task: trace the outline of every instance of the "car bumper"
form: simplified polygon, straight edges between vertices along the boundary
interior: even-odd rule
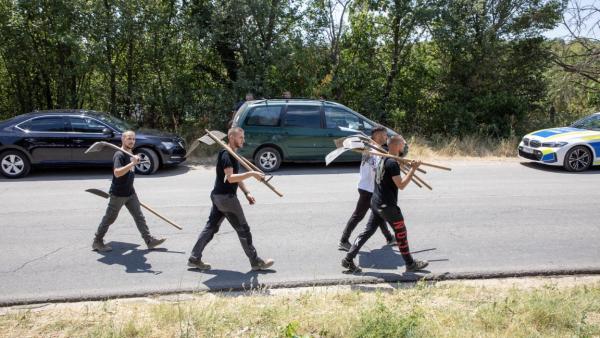
[[[524,159],[540,163],[551,165],[562,166],[564,157],[564,151],[560,148],[548,148],[544,147],[534,148],[526,146],[521,142],[518,147],[518,157]]]
[[[185,161],[186,159],[185,155],[186,153],[185,149],[180,147],[175,147],[177,148],[167,149],[161,149],[162,161],[163,165],[168,166],[176,165],[181,163]]]

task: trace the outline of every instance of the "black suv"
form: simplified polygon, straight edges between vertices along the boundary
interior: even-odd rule
[[[0,122],[0,171],[5,177],[14,178],[26,176],[33,165],[38,166],[71,166],[75,165],[96,166],[111,165],[114,150],[107,147],[99,152],[84,154],[85,150],[97,141],[106,141],[121,146],[121,132],[133,128],[123,120],[104,113],[84,110],[53,110],[51,111],[38,111],[22,115]],[[179,164],[185,160],[185,149],[184,140],[178,136],[157,131],[141,129],[136,131],[136,141],[134,153],[139,155],[144,162],[136,166],[136,171],[141,174],[151,174],[156,172],[159,167]]]

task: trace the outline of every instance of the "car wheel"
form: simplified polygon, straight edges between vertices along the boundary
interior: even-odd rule
[[[271,172],[276,170],[280,167],[282,159],[281,155],[279,151],[271,147],[266,147],[259,150],[256,154],[254,158],[256,166],[258,166],[262,171],[267,172]]]
[[[148,175],[153,174],[157,171],[159,167],[159,163],[158,156],[154,150],[146,148],[138,148],[134,153],[140,157],[140,163],[136,165],[136,172],[143,175]]]
[[[576,146],[571,149],[566,153],[564,161],[564,168],[569,171],[574,172],[579,172],[583,171],[587,169],[591,166],[592,162],[592,156],[591,152],[587,147],[583,146]]]
[[[3,176],[10,178],[18,178],[26,176],[30,172],[31,166],[29,159],[22,152],[15,150],[9,150],[4,152],[0,156],[0,170]]]

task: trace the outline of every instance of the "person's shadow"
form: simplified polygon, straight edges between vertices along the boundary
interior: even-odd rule
[[[150,273],[159,274],[163,272],[150,269],[152,268],[151,264],[147,262],[145,255],[151,251],[171,253],[184,254],[184,252],[174,251],[170,251],[164,248],[159,248],[151,250],[146,249],[142,250],[137,248],[141,245],[125,242],[113,242],[107,243],[112,247],[112,251],[106,252],[99,252],[103,257],[97,260],[100,262],[109,265],[117,264],[124,266],[127,273]]]
[[[395,270],[405,265],[401,255],[390,246],[384,246],[384,247],[372,250],[373,251],[367,252],[363,251],[359,252],[359,266],[363,268],[368,268],[388,270]]]
[[[232,291],[246,291],[266,288],[264,284],[260,283],[258,276],[264,274],[274,273],[277,271],[272,269],[257,271],[249,271],[244,273],[238,271],[214,269],[204,270],[200,270],[189,267],[188,271],[194,271],[206,274],[215,275],[202,283],[211,291],[221,291],[225,290]]]

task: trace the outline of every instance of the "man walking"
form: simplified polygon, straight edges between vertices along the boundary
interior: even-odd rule
[[[373,214],[372,218],[367,225],[365,229],[358,237],[346,256],[342,261],[342,266],[352,272],[360,272],[361,270],[353,261],[360,249],[364,244],[374,233],[379,225],[386,222],[391,225],[394,230],[400,252],[405,263],[407,273],[424,269],[428,265],[427,261],[414,260],[410,253],[404,219],[400,209],[397,205],[398,199],[398,189],[402,190],[408,185],[416,170],[422,162],[414,160],[406,176],[402,177],[399,164],[396,159],[384,158],[379,162],[375,178],[375,186],[371,202],[371,207]],[[389,153],[398,156],[405,145],[404,139],[399,135],[395,135],[388,141]]]
[[[121,208],[125,205],[133,217],[139,231],[148,248],[152,249],[163,243],[167,239],[158,239],[151,236],[136,193],[133,186],[135,175],[135,166],[141,161],[138,156],[131,157],[127,155],[122,151],[116,151],[113,157],[113,175],[108,206],[104,215],[96,232],[92,247],[93,251],[104,252],[110,251],[113,249],[104,243],[104,237],[108,230],[110,225],[114,223],[117,218]],[[121,149],[131,153],[135,144],[135,133],[129,130],[122,134],[122,144]]]
[[[348,251],[351,247],[349,240],[352,232],[365,216],[370,207],[370,203],[374,187],[374,182],[375,174],[380,157],[368,154],[364,154],[360,166],[360,179],[358,185],[359,198],[354,211],[347,223],[343,231],[338,247],[339,250]],[[382,126],[378,126],[372,129],[371,139],[375,142],[377,146],[381,146],[385,144],[388,136],[386,128]],[[385,238],[388,246],[396,244],[396,240],[383,221],[379,226]]]
[[[211,265],[201,260],[203,250],[219,230],[221,224],[225,217],[236,231],[242,247],[250,262],[252,270],[265,270],[271,267],[275,262],[271,259],[264,260],[258,257],[256,250],[252,243],[252,236],[241,206],[236,194],[238,185],[251,205],[255,204],[255,199],[248,190],[243,181],[252,177],[259,179],[264,179],[264,174],[254,171],[239,174],[239,164],[236,158],[230,154],[227,150],[223,149],[218,154],[216,169],[216,178],[214,188],[211,193],[212,207],[208,220],[196,243],[188,260],[188,266],[202,270],[210,269]],[[228,130],[228,145],[235,152],[244,145],[244,130],[236,127]]]

